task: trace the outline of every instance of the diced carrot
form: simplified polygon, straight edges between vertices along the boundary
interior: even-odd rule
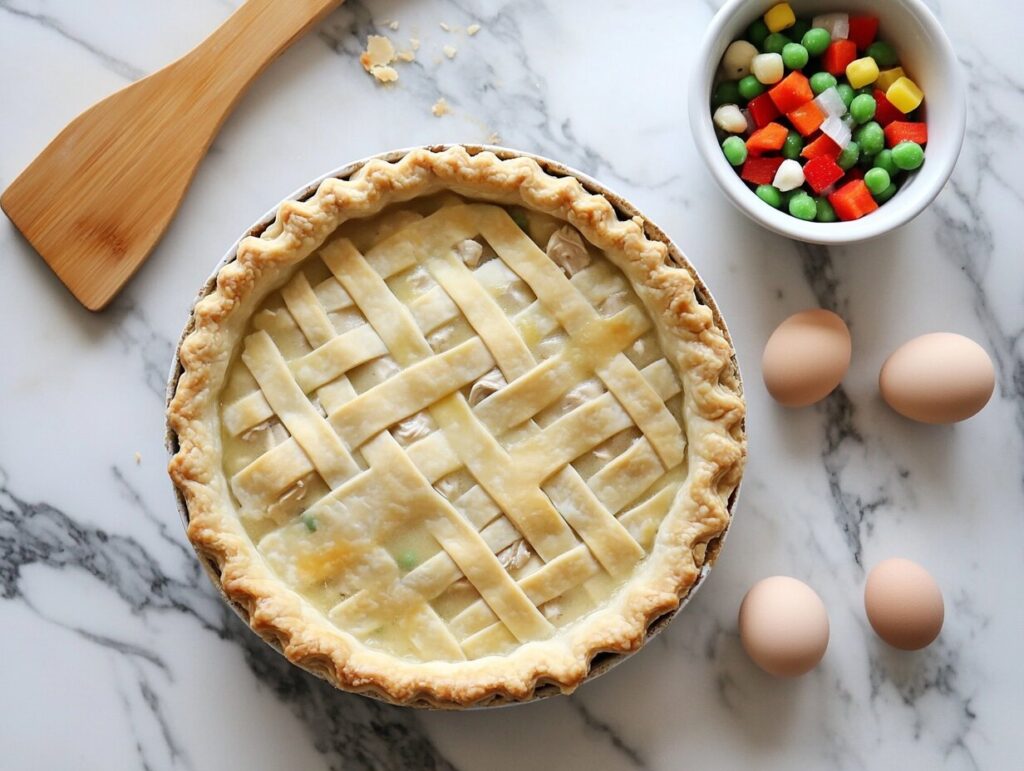
[[[813,99],[814,95],[807,78],[798,71],[794,71],[767,92],[781,113],[787,114]]]
[[[764,157],[749,156],[742,167],[741,178],[749,183],[757,185],[766,184],[771,184],[784,159],[780,156]]]
[[[845,75],[846,67],[857,58],[857,45],[851,40],[840,39],[831,42],[822,57],[822,64],[826,71],[837,77]]]
[[[769,152],[780,151],[788,134],[787,128],[778,123],[772,122],[754,131],[745,143],[749,153],[755,156],[759,156]]]
[[[875,40],[879,25],[879,18],[870,16],[863,16],[849,15],[849,26],[848,39],[852,40],[860,51],[864,51]]]
[[[824,156],[820,156],[807,162],[803,168],[805,180],[816,194],[820,195],[823,191],[843,177],[845,172],[837,164],[834,159]]]
[[[903,120],[905,116],[895,106],[891,104],[882,90],[875,88],[873,94],[876,104],[876,110],[874,120],[884,128],[894,121]]]
[[[800,155],[807,159],[813,159],[819,157],[828,157],[834,159],[838,157],[841,152],[839,145],[827,135],[821,134],[817,138],[805,145]]]
[[[829,201],[839,218],[844,221],[856,220],[876,210],[878,206],[866,185],[860,178],[846,184],[828,196]]]
[[[756,126],[760,128],[771,122],[781,115],[768,93],[764,93],[748,101],[747,109],[753,119]]]
[[[825,118],[824,114],[814,101],[809,101],[789,113],[788,112],[787,117],[792,125],[801,135],[805,137],[810,135],[820,127]]]
[[[922,145],[926,144],[928,139],[927,132],[927,125],[922,122],[892,121],[885,129],[886,145],[891,148],[903,141],[911,141]]]

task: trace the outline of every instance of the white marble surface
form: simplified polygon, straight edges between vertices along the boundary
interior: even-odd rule
[[[934,3],[962,57],[972,92],[967,145],[952,182],[924,216],[891,236],[852,249],[802,247],[759,230],[731,209],[709,180],[687,135],[683,86],[693,50],[714,4],[660,0],[641,3],[521,0],[370,0],[348,3],[269,68],[222,130],[164,241],[111,309],[95,316],[79,307],[6,220],[0,220],[0,319],[0,598],[3,767],[13,769],[653,768],[1019,768],[1022,753],[1024,522],[1024,275],[1020,231],[1024,215],[1024,86],[1012,38],[1024,31],[1013,0]],[[186,545],[164,472],[162,390],[171,352],[193,294],[227,246],[265,210],[311,177],[380,150],[438,141],[485,141],[494,131],[505,144],[564,160],[618,189],[674,237],[708,281],[729,321],[748,383],[750,459],[736,525],[711,580],[674,624],[644,652],[573,696],[508,710],[465,714],[413,713],[335,692],[270,652],[223,607]],[[0,186],[6,186],[63,124],[91,103],[189,49],[238,4],[221,0],[0,0]],[[999,365],[998,394],[981,416],[952,428],[923,427],[897,418],[878,400],[874,381],[883,358],[904,339],[933,329],[962,332],[984,344]],[[757,671],[739,649],[734,615],[752,581],[783,572],[811,582],[829,607],[834,637],[822,667],[799,681],[779,682]],[[817,408],[789,412],[770,402],[759,380],[759,353],[773,325],[793,311],[818,304],[840,311],[854,331],[854,365],[841,391]],[[861,612],[865,568],[896,554],[916,559],[933,571],[947,598],[947,623],[938,643],[920,654],[896,654],[875,640]],[[395,38],[420,37],[423,47],[393,88],[377,87],[355,61],[363,39],[392,18],[401,23]],[[483,25],[476,37],[441,31],[440,22]],[[429,109],[442,95],[453,114],[435,119]],[[440,51],[449,42],[459,50],[451,62]]]

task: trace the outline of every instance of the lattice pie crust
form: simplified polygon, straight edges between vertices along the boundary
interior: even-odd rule
[[[192,543],[217,563],[224,592],[247,611],[255,631],[278,642],[289,659],[343,687],[402,703],[462,705],[528,698],[545,682],[569,692],[584,679],[597,652],[635,650],[652,620],[676,607],[698,576],[708,542],[723,534],[743,461],[743,405],[730,344],[709,307],[697,300],[692,273],[668,262],[667,247],[572,178],[551,177],[531,160],[455,149],[411,151],[396,162],[370,161],[348,180],[327,179],[309,201],[285,203],[263,235],[245,239],[194,312],[194,327],[181,346],[182,373],[168,415],[180,445],[170,473],[187,501]]]

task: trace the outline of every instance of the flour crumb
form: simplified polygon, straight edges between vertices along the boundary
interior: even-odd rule
[[[134,458],[136,465],[141,465],[142,457],[141,453],[137,451],[134,454]]]
[[[444,54],[449,60],[454,59],[457,53],[457,49],[453,46],[447,45],[442,48]]]
[[[390,29],[393,31],[397,31],[399,28],[399,23],[397,20],[393,20],[388,23],[389,30]]]
[[[446,32],[450,32],[451,30],[450,26],[446,23],[442,21],[438,24],[442,30]]]
[[[403,62],[412,62],[415,58],[415,53],[411,50],[404,50],[397,53],[397,59]]]
[[[435,103],[432,107],[432,114],[436,117],[441,117],[450,113],[450,108],[445,98],[441,97]]]
[[[417,38],[410,38],[410,46],[413,51],[419,50],[420,46],[420,40]]]
[[[480,31],[481,27],[479,24],[475,23],[468,26],[466,30],[468,36],[472,36],[476,35]]]

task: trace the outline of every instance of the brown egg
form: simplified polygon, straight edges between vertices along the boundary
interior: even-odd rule
[[[985,350],[968,338],[953,333],[933,333],[914,338],[897,349],[885,362],[879,375],[879,386],[883,399],[897,412],[911,419],[932,424],[946,424],[964,420],[974,415],[986,405],[994,391],[995,377],[993,364]]]
[[[794,314],[782,322],[771,335],[765,347],[762,362],[763,379],[767,389],[774,399],[784,405],[794,407],[807,406],[823,399],[839,385],[849,366],[851,355],[851,340],[849,331],[843,320],[836,314],[822,309],[811,309]]]
[[[907,559],[897,558],[883,561],[873,568],[867,578],[864,596],[866,614],[874,630],[884,641],[897,648],[905,650],[916,650],[927,646],[939,635],[944,619],[944,606],[941,591],[931,575],[921,566]]]
[[[745,596],[739,611],[739,629],[742,645],[753,661],[766,672],[781,677],[792,677],[802,675],[814,668],[821,660],[826,650],[829,638],[829,622],[826,610],[819,596],[803,582],[786,576],[777,576],[764,579],[753,586]]]

